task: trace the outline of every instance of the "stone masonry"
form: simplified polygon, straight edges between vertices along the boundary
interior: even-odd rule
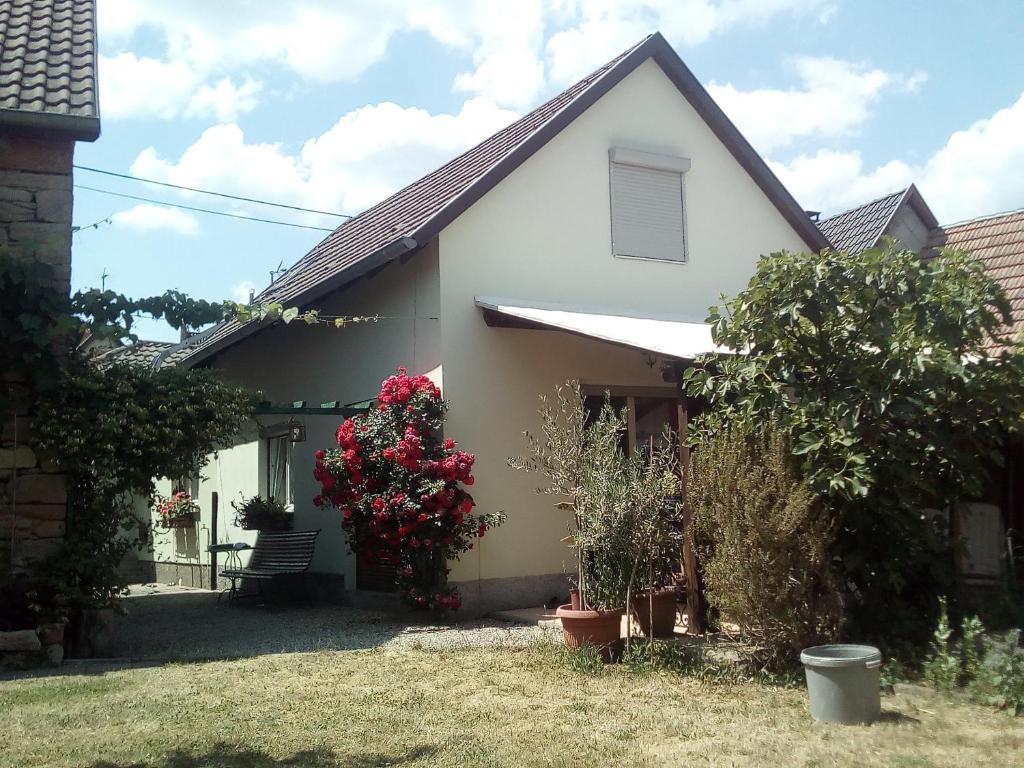
[[[54,290],[67,293],[70,287],[73,140],[41,137],[26,133],[0,130],[0,246],[16,257],[38,259],[51,265],[56,271]],[[23,377],[15,370],[0,373],[0,384],[12,400],[23,403],[12,412],[0,414],[0,582],[11,574],[27,570],[32,563],[57,550],[65,531],[67,497],[64,478],[37,452],[32,430],[31,393],[26,390]]]

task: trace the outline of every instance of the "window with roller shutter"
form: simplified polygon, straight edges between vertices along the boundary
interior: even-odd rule
[[[658,155],[616,148],[610,151],[610,174],[612,241],[613,254],[617,256],[664,261],[683,262],[687,261],[685,207],[685,173],[689,170],[690,160],[686,158]]]

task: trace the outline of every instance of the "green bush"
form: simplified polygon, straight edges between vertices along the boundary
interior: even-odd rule
[[[939,690],[950,691],[963,688],[972,701],[1006,710],[1014,715],[1024,714],[1024,649],[1020,648],[1021,631],[1017,629],[998,635],[987,635],[981,621],[976,617],[968,617],[962,621],[959,636],[954,640],[945,604],[943,600],[939,621],[934,633],[931,650],[922,667],[923,677]]]
[[[1001,708],[1016,716],[1024,715],[1024,649],[1020,648],[1020,630],[1013,630],[1001,636],[986,638],[983,644],[983,661],[979,667],[976,677],[968,683],[967,689],[971,699],[979,703]]]
[[[688,478],[688,501],[692,505],[694,544],[701,562],[708,600],[724,617],[739,624],[744,632],[768,653],[770,666],[781,667],[791,665],[800,649],[836,638],[841,614],[832,579],[829,555],[835,532],[818,499],[794,470],[789,442],[773,421],[756,431],[733,426],[706,440],[694,455]]]

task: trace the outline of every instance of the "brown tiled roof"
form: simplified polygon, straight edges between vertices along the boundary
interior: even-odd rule
[[[653,58],[790,223],[816,251],[829,243],[660,34],[656,32],[503,130],[342,225],[297,262],[283,276],[260,294],[259,301],[304,305],[401,256],[427,244],[437,233],[644,61]],[[232,321],[218,327],[197,343],[188,363],[196,363],[263,326],[255,320],[245,325]]]
[[[0,0],[0,123],[4,123],[71,131],[84,139],[95,139],[99,132],[99,116],[96,73],[96,33],[94,0]]]
[[[1009,330],[1012,336],[1017,336],[1024,327],[1024,209],[985,217],[940,227],[933,232],[928,245],[930,249],[945,246],[966,251],[984,261],[988,273],[1000,283],[1007,294],[1010,301],[1014,321]]]
[[[886,227],[897,210],[907,191],[903,189],[820,221],[818,227],[830,241],[835,249],[853,254],[874,246],[883,234]]]

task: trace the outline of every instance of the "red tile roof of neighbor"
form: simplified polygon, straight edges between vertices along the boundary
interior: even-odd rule
[[[264,302],[278,301],[303,306],[429,243],[442,229],[647,59],[654,59],[738,161],[814,251],[829,245],[827,240],[704,89],[660,34],[655,33],[504,129],[344,224],[323,240],[257,297]],[[194,365],[268,325],[254,320],[245,324],[229,321],[191,339],[186,364]]]
[[[96,69],[96,17],[94,0],[0,0],[0,124],[68,132],[78,139],[93,140],[99,135],[99,114]]]
[[[1015,338],[1024,328],[1024,209],[979,218],[941,227],[934,230],[929,241],[929,248],[945,246],[967,251],[983,261],[990,275],[1000,283],[1010,299],[1013,321],[1009,331]]]

